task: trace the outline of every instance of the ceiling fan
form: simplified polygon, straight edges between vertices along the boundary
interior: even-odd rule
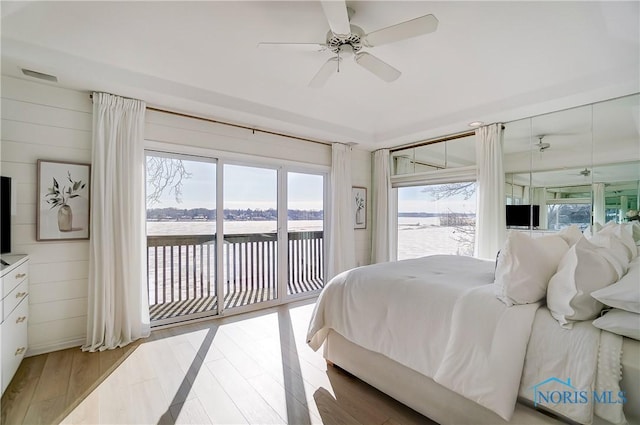
[[[543,137],[544,139],[545,135],[541,135],[539,137],[538,135],[539,142],[533,146],[535,146],[538,148],[539,152],[543,152],[551,147],[550,143],[543,142]]]
[[[368,33],[365,33],[363,29],[350,23],[350,19],[355,14],[354,10],[346,6],[346,1],[340,1],[330,0],[321,2],[322,7],[330,28],[324,42],[316,43],[263,42],[258,43],[258,47],[288,47],[307,48],[321,52],[328,51],[336,55],[327,60],[309,83],[309,87],[318,88],[323,86],[332,74],[340,71],[340,64],[344,57],[353,56],[356,63],[386,82],[392,82],[400,77],[401,72],[392,66],[362,49],[374,47],[399,41],[433,32],[437,29],[438,21],[432,14],[422,16]]]

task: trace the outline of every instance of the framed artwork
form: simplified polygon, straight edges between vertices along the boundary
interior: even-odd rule
[[[353,209],[354,213],[354,229],[365,229],[366,227],[367,219],[366,215],[367,209],[367,189],[364,187],[357,187],[353,186],[352,189]]]
[[[41,241],[66,240],[78,240],[89,239],[90,201],[90,164],[73,163],[56,161],[37,160],[37,183],[36,240]]]

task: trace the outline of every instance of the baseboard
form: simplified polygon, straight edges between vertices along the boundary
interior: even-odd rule
[[[79,347],[85,344],[85,337],[82,337],[48,344],[42,344],[35,346],[29,347],[26,353],[25,357],[28,357],[47,353],[66,349],[75,347]]]

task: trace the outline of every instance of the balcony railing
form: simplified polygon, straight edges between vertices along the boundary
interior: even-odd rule
[[[174,235],[168,236],[147,236],[148,289],[151,319],[158,320],[207,311],[216,313],[218,298],[216,291],[217,257],[216,235]],[[224,299],[224,308],[228,308],[270,300],[277,297],[277,233],[225,235],[222,254]],[[288,232],[287,293],[294,294],[317,290],[323,287],[323,232]]]

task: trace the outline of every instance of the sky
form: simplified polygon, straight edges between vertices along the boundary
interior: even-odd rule
[[[226,164],[224,170],[224,209],[275,209],[277,201],[277,170],[273,169],[242,166]],[[182,202],[176,202],[175,196],[167,191],[160,197],[159,202],[148,207],[152,208],[165,208],[172,207],[185,209],[200,208],[215,209],[216,189],[216,163],[193,160],[182,160],[186,170],[191,176],[183,181]],[[288,177],[288,209],[319,210],[323,209],[323,177],[319,175],[302,174],[289,172]]]
[[[434,200],[429,193],[425,192],[425,186],[415,186],[415,187],[398,188],[398,212],[416,212],[439,213],[443,213],[451,211],[461,213],[475,212],[476,208],[476,198],[475,194],[466,201],[464,197],[459,195],[438,201]]]

